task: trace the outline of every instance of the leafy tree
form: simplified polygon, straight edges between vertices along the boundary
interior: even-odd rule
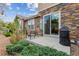
[[[0,30],[3,30],[3,26],[4,28],[6,24],[5,24],[3,20],[0,20]]]
[[[16,16],[13,22],[8,23],[6,26],[9,30],[9,31],[13,33],[14,32],[19,28],[19,20],[18,22],[19,17]]]
[[[15,30],[16,29],[14,23],[9,23],[5,26],[8,28],[11,33],[13,33]]]
[[[0,27],[5,27],[5,24],[3,20],[0,20]]]
[[[14,20],[14,25],[15,23],[16,28],[19,28],[19,17],[17,15]]]

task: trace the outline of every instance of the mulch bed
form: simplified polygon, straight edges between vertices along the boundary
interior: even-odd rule
[[[7,55],[6,51],[6,47],[9,43],[10,45],[10,41],[9,38],[11,37],[5,37],[4,35],[0,34],[0,56],[6,56]]]

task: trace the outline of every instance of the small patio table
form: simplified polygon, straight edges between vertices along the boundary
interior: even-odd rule
[[[32,38],[33,36],[35,39],[36,33],[35,31],[31,31],[28,35],[30,38],[31,40]]]

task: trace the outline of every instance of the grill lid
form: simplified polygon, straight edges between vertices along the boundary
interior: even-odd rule
[[[69,31],[69,28],[67,26],[63,25],[62,25],[60,29],[60,31]]]

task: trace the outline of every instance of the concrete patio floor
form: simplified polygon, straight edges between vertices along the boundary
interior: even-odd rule
[[[44,37],[41,36],[40,37],[36,37],[34,38],[33,36],[31,40],[29,37],[25,40],[27,40],[31,42],[36,43],[41,45],[46,46],[57,49],[57,50],[65,52],[68,54],[70,54],[70,47],[61,45],[59,42],[59,37],[57,36],[42,36]]]

